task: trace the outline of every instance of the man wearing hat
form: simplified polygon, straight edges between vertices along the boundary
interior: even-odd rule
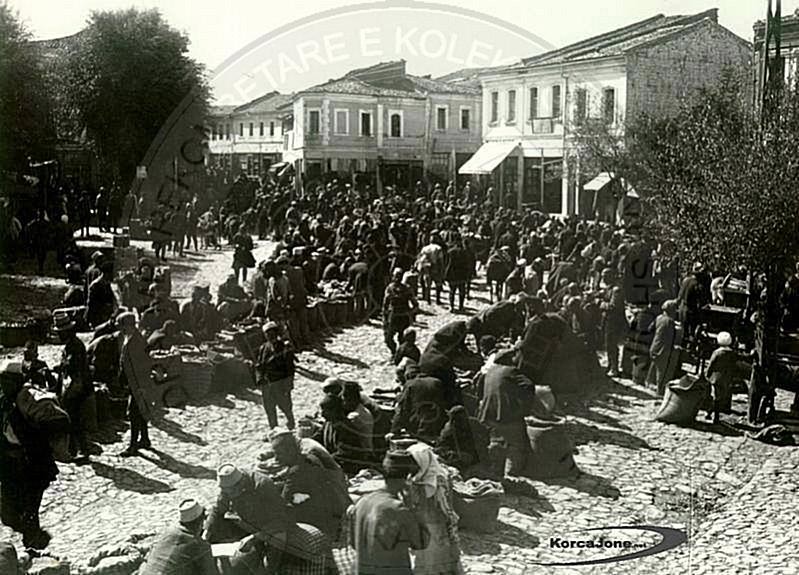
[[[239,284],[235,274],[232,273],[227,276],[226,281],[219,285],[217,299],[217,309],[221,315],[230,321],[239,319],[247,315],[252,310],[252,301],[250,297]]]
[[[709,290],[706,294],[700,278],[704,271],[704,265],[700,262],[694,262],[691,273],[684,278],[681,284],[677,298],[679,305],[679,318],[683,324],[683,329],[687,338],[693,339],[695,335],[695,331],[698,326],[702,308],[709,300]]]
[[[136,399],[142,389],[151,385],[151,369],[152,363],[149,355],[146,350],[146,341],[137,328],[135,314],[131,312],[124,312],[117,317],[117,323],[120,329],[122,340],[120,355],[119,384],[131,392],[128,401],[128,415],[131,427],[129,447],[119,454],[123,458],[137,455],[140,448],[148,450],[151,446],[148,431],[148,414],[142,412],[143,407]]]
[[[285,468],[280,474],[283,499],[290,505],[296,521],[316,526],[332,541],[338,540],[343,517],[351,503],[345,478],[334,469],[327,469],[319,459],[302,451],[300,443],[292,431],[286,429],[276,428],[270,434],[270,440],[276,461]],[[340,472],[340,467],[334,466]]]
[[[651,360],[648,381],[656,386],[657,392],[660,396],[664,393],[666,384],[669,380],[670,371],[669,367],[674,364],[678,357],[679,352],[676,352],[674,348],[677,341],[676,337],[677,333],[676,328],[677,301],[672,299],[664,302],[661,307],[662,313],[656,318],[653,336],[649,351]]]
[[[82,341],[77,336],[75,323],[67,315],[57,315],[54,319],[55,323],[54,328],[63,346],[60,363],[55,369],[59,377],[58,387],[60,394],[60,401],[70,417],[72,427],[70,435],[70,452],[73,456],[79,453],[89,456],[89,444],[86,437],[81,415],[82,406],[94,393],[94,387],[90,376],[86,348]]]
[[[729,413],[731,409],[732,389],[736,379],[739,375],[737,352],[733,348],[733,338],[729,332],[723,331],[717,335],[717,342],[718,348],[712,353],[707,366],[706,375],[707,379],[711,384],[711,393],[713,400],[712,409],[708,409],[708,418],[712,415],[714,424],[719,423],[720,412]]]
[[[102,275],[101,268],[104,258],[102,251],[96,250],[91,255],[92,264],[86,269],[85,276],[85,289],[88,294],[88,289],[92,282]]]
[[[294,385],[295,365],[295,357],[293,349],[281,336],[280,326],[276,322],[270,321],[264,325],[263,330],[266,340],[259,350],[256,365],[257,382],[261,389],[263,406],[267,417],[270,430],[278,425],[277,408],[281,410],[286,418],[286,424],[289,429],[294,429],[295,424],[291,394]]]
[[[464,308],[466,293],[466,284],[471,278],[473,272],[474,266],[469,256],[464,248],[463,243],[459,235],[453,235],[451,242],[450,247],[447,253],[447,263],[445,273],[445,278],[449,286],[449,297],[450,311],[455,312],[455,294],[458,293],[458,310],[463,312]]]
[[[25,548],[44,549],[49,544],[50,535],[40,527],[39,510],[43,494],[51,482],[55,480],[58,472],[46,434],[25,417],[17,404],[17,398],[25,385],[21,362],[4,361],[0,366],[0,519],[5,525],[22,534]]]
[[[242,470],[228,463],[218,467],[217,476],[220,492],[206,524],[209,542],[240,541],[239,551],[244,561],[261,560],[266,557],[271,573],[295,573],[322,574],[326,568],[332,564],[332,553],[328,540],[318,528],[305,524],[298,525],[294,520],[292,511],[269,476],[258,471]],[[236,519],[225,518],[228,512],[235,513]]]
[[[148,554],[138,575],[218,575],[219,571],[212,555],[211,545],[202,539],[202,534],[206,515],[205,508],[194,499],[185,499],[179,506],[179,523],[161,535]]]
[[[356,554],[358,575],[412,575],[410,549],[425,549],[429,543],[429,532],[422,519],[405,505],[402,495],[407,486],[406,479],[419,469],[413,458],[406,450],[391,450],[386,454],[383,464],[385,483],[383,487],[362,497],[348,512],[349,529]]]
[[[307,314],[308,295],[306,285],[304,272],[302,266],[304,259],[305,248],[296,246],[293,250],[292,261],[285,268],[284,272],[288,280],[289,288],[289,329],[292,336],[292,341],[298,350],[310,342],[311,336],[308,323]]]
[[[417,309],[418,305],[414,295],[406,285],[402,283],[403,271],[397,267],[392,274],[392,280],[385,290],[382,307],[385,342],[391,353],[392,359],[397,350],[398,343],[395,339],[396,335],[402,337],[404,330],[410,326],[412,310]]]
[[[112,317],[116,304],[116,298],[111,285],[112,273],[112,263],[103,261],[100,265],[100,275],[90,283],[86,296],[86,309],[85,316],[86,322],[90,327],[95,327],[107,321]]]

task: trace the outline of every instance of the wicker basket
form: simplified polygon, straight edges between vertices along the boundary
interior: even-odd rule
[[[453,493],[453,506],[454,510],[459,517],[459,527],[462,529],[480,533],[490,533],[496,530],[499,511],[502,500],[500,496],[496,495],[477,497],[467,497],[455,491]]]
[[[209,393],[211,386],[213,374],[213,365],[208,361],[203,358],[192,358],[188,359],[184,357],[182,377],[181,379],[183,387],[190,399],[197,400],[204,398]]]
[[[532,464],[527,467],[527,475],[535,479],[544,479],[569,476],[576,472],[577,468],[573,458],[574,447],[561,424],[539,421],[532,418],[527,418],[527,433],[532,452],[531,458]]]

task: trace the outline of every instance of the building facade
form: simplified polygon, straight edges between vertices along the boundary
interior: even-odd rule
[[[283,159],[294,162],[295,168],[307,182],[332,178],[354,178],[380,185],[393,185],[406,188],[423,179],[451,179],[463,163],[479,148],[481,141],[481,92],[476,82],[449,82],[407,74],[404,61],[400,60],[353,71],[341,78],[295,93],[291,106],[292,128],[285,138]]]
[[[245,174],[253,179],[265,175],[270,165],[281,161],[284,141],[283,108],[291,97],[275,92],[270,92],[248,103],[238,106],[225,106],[213,108],[209,116],[207,130],[209,135],[207,164],[217,171],[232,175]]]
[[[642,112],[653,114],[671,114],[705,86],[715,83],[724,71],[732,71],[748,86],[752,46],[718,24],[716,9],[689,16],[657,16],[568,46],[526,59],[514,65],[485,71],[480,74],[483,93],[483,146],[461,169],[461,173],[483,175],[505,197],[515,194],[517,205],[528,205],[552,213],[592,216],[591,207],[595,202],[583,194],[582,186],[598,174],[581,173],[574,135],[583,123],[601,121],[614,133],[623,139],[625,121]]]

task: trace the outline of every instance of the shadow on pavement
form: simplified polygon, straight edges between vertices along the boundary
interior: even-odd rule
[[[156,493],[164,493],[174,491],[173,487],[160,481],[146,477],[137,472],[127,468],[121,468],[110,466],[100,462],[92,461],[91,466],[97,476],[106,478],[111,480],[118,489],[145,494]]]
[[[638,450],[657,450],[649,445],[646,441],[634,435],[619,430],[602,428],[577,421],[568,421],[563,425],[568,428],[568,435],[576,445],[581,445],[593,442],[604,444],[613,444],[624,448]]]
[[[304,377],[305,377],[314,381],[321,382],[325,380],[328,376],[318,371],[313,370],[300,366],[296,366],[296,372]]]
[[[262,396],[247,388],[243,387],[234,391],[231,395],[238,399],[252,403],[258,405],[262,405]]]
[[[556,485],[564,487],[569,487],[578,491],[594,496],[612,499],[618,499],[621,494],[620,490],[613,486],[609,479],[582,471],[575,477],[543,479],[538,480],[549,485]]]
[[[369,367],[369,365],[359,359],[350,357],[345,355],[330,351],[321,346],[314,346],[313,350],[319,357],[336,363],[349,365],[365,369]]]
[[[161,419],[153,422],[153,426],[180,441],[203,446],[207,445],[207,443],[204,439],[197,435],[184,431],[179,424],[164,418]]]
[[[216,472],[209,468],[199,465],[188,464],[178,460],[164,452],[154,449],[149,449],[148,451],[156,455],[156,457],[150,457],[146,451],[139,451],[139,456],[148,461],[165,470],[185,478],[204,479],[216,479]]]

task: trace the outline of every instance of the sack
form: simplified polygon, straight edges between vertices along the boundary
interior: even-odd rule
[[[18,394],[16,400],[17,407],[25,419],[35,428],[42,431],[47,435],[53,456],[58,462],[68,462],[72,460],[69,450],[69,439],[70,419],[67,413],[60,406],[54,393],[43,391],[26,385]]]
[[[689,424],[694,421],[696,416],[709,392],[708,382],[702,377],[687,375],[678,380],[672,381],[668,385],[660,408],[655,418],[659,422],[683,425]]]
[[[498,515],[504,491],[501,485],[492,481],[472,478],[465,482],[456,481],[453,485],[453,509],[459,517],[459,528],[484,533],[492,532],[496,529]]]

